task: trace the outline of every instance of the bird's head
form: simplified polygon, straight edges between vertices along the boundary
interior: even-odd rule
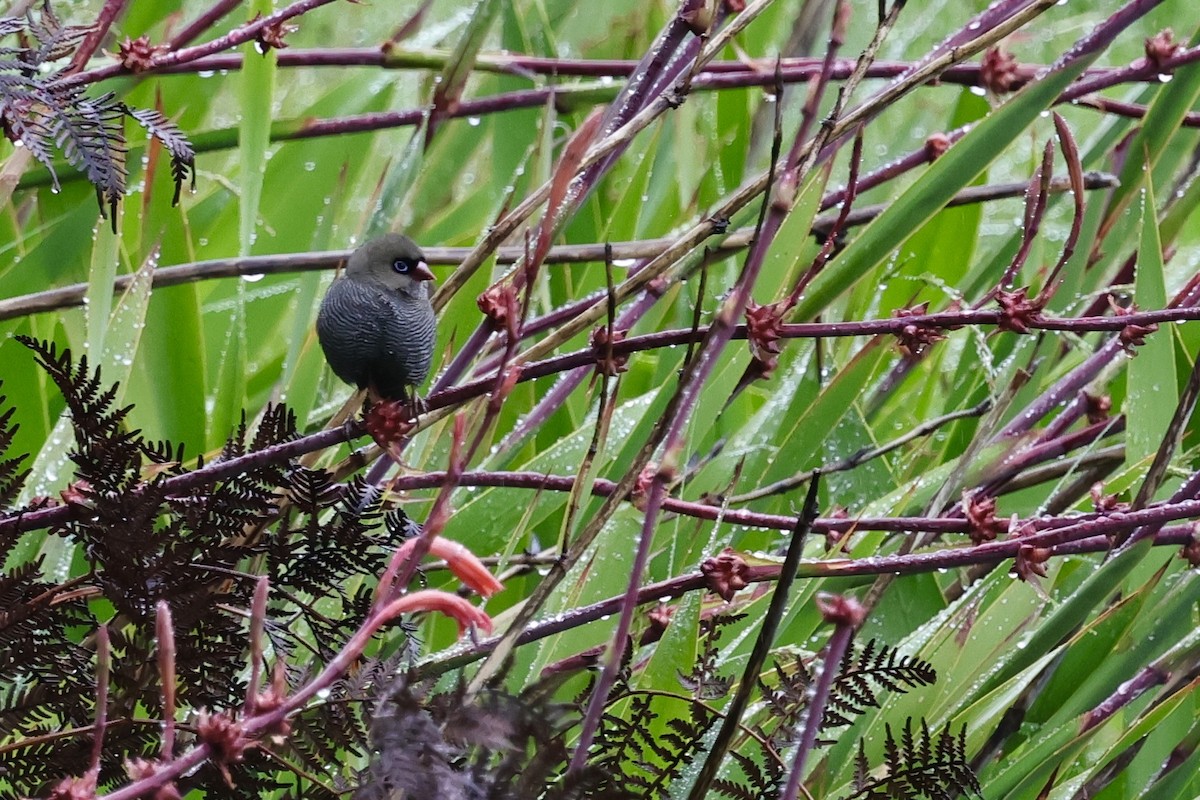
[[[425,281],[432,281],[435,277],[430,270],[419,247],[408,237],[395,233],[390,233],[361,245],[351,256],[346,269],[346,277],[355,280],[362,280],[382,285],[391,290],[412,293],[425,289],[420,284]]]

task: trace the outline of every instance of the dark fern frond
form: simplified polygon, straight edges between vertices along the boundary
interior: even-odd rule
[[[848,649],[839,666],[839,672],[833,683],[821,723],[822,730],[849,725],[869,708],[879,708],[879,687],[887,691],[903,693],[915,687],[930,685],[936,682],[936,672],[930,664],[918,658],[902,656],[896,650],[871,639],[861,648]],[[760,680],[759,687],[770,713],[768,717],[773,726],[769,738],[773,747],[782,748],[792,741],[797,724],[808,701],[807,692],[812,676],[799,656],[793,655],[786,659],[776,659],[774,671],[776,679],[771,686]]]
[[[982,796],[979,782],[970,766],[966,753],[965,726],[955,736],[947,725],[935,738],[922,719],[919,731],[914,731],[912,717],[909,717],[898,741],[889,725],[885,725],[885,739],[884,746],[886,775],[877,779],[871,776],[863,743],[859,742],[853,785],[855,792],[848,798],[867,798],[871,800],[927,797],[933,800],[949,800],[967,793]]]
[[[8,36],[13,34],[22,32],[27,29],[27,22],[25,18],[21,17],[0,17],[0,37]]]
[[[79,87],[67,87],[47,94],[58,103],[49,130],[67,161],[82,172],[96,189],[103,213],[106,204],[116,233],[116,208],[125,191],[127,179],[126,155],[127,149],[122,123],[127,109],[111,92],[96,98],[87,98]]]
[[[340,495],[339,487],[333,480],[333,476],[325,470],[300,467],[287,474],[285,488],[289,499],[297,508],[309,514],[316,514],[321,510],[337,503]]]
[[[237,705],[245,697],[245,679],[243,675],[243,654],[246,648],[246,636],[240,620],[215,612],[207,603],[199,603],[195,597],[190,604],[192,609],[206,609],[204,616],[188,610],[189,602],[173,603],[177,624],[181,629],[176,638],[177,651],[176,660],[180,683],[179,700],[195,708],[224,708]],[[225,596],[222,600],[236,602],[236,598]]]
[[[251,449],[255,451],[262,450],[274,445],[294,440],[298,435],[295,414],[288,406],[281,404],[275,404],[267,407],[257,428]]]
[[[0,87],[3,91],[3,97],[5,101],[23,101],[30,104],[38,102],[42,86],[35,77],[31,77],[21,72],[25,67],[24,63],[17,59],[9,58],[10,55],[17,55],[20,51],[11,51],[5,48],[0,48]]]
[[[251,606],[255,573],[277,536],[287,543],[265,567],[295,579],[309,594],[281,592],[299,610],[267,620],[266,631],[281,658],[303,645],[318,663],[332,658],[371,610],[371,583],[360,579],[378,574],[386,557],[416,526],[400,512],[389,513],[383,525],[378,503],[360,478],[343,489],[326,475],[271,457],[245,459],[243,471],[211,484],[169,491],[168,474],[182,473],[183,449],[164,442],[148,442],[128,427],[129,409],[118,407],[119,387],[107,385],[88,361],[50,343],[24,337],[23,341],[63,394],[73,426],[76,475],[62,496],[80,511],[51,529],[78,542],[87,565],[85,598],[100,597],[115,658],[109,680],[110,719],[139,724],[109,724],[99,786],[123,779],[123,760],[155,755],[162,709],[155,654],[160,644],[155,624],[157,603],[167,601],[173,614],[176,701],[180,709],[237,707],[245,698],[246,619],[239,611]],[[89,759],[89,735],[55,741],[54,756],[39,763],[38,734],[70,729],[86,731],[95,719],[95,652],[77,641],[98,625],[92,603],[58,597],[59,588],[45,583],[34,561],[0,579],[0,731],[15,732],[16,747],[5,750],[18,763],[4,774],[18,796],[33,796]],[[388,682],[397,664],[414,659],[415,628],[400,622],[391,633],[406,633],[400,645],[388,645],[393,664],[368,684],[337,686],[337,695],[307,711],[313,718],[307,743],[285,756],[318,772],[323,760],[367,753],[360,705],[367,690]],[[297,435],[293,412],[281,406],[270,409],[251,436],[243,420],[224,452],[255,455]],[[509,775],[525,777],[525,758],[475,743],[468,748],[447,742],[453,772],[468,784],[486,781],[471,771],[505,759]],[[270,789],[279,764],[251,763],[249,758],[232,772],[238,792],[221,796],[257,796]],[[19,477],[19,462],[3,462],[11,418],[0,412],[0,488]],[[216,790],[226,782],[219,770],[203,768],[183,785]],[[544,704],[529,712],[527,731],[549,717]],[[298,503],[287,517],[279,513],[285,491]],[[563,759],[549,760],[543,776],[560,774]],[[342,587],[341,608],[330,602],[330,587]],[[530,753],[533,732],[517,743],[521,753]]]
[[[180,199],[182,187],[190,177],[192,191],[196,189],[195,151],[191,144],[176,124],[156,109],[128,109],[128,113],[143,126],[147,133],[161,142],[171,156],[171,174],[174,184],[172,205],[177,205]]]
[[[141,450],[146,459],[153,465],[159,469],[157,471],[174,475],[183,473],[184,449],[184,443],[176,444],[166,440],[141,441]]]
[[[760,729],[772,748],[779,750],[791,742],[803,711],[808,702],[807,689],[812,677],[798,654],[784,654],[774,662],[775,686],[770,685],[760,678],[757,685],[769,712],[767,716],[773,727],[769,734]]]
[[[125,116],[131,116],[154,138],[162,143],[170,155],[174,186],[173,205],[178,203],[184,182],[190,179],[195,189],[195,150],[181,130],[158,110],[132,110],[110,93],[90,98],[82,86],[65,81],[65,69],[54,71],[49,65],[73,55],[95,26],[64,26],[46,1],[36,18],[31,13],[24,18],[0,18],[0,35],[24,34],[20,46],[0,48],[0,119],[5,137],[26,147],[31,155],[49,171],[55,191],[59,188],[54,154],[59,151],[68,163],[80,170],[96,190],[102,215],[108,215],[116,232],[116,211],[127,184],[127,142],[124,131]]]
[[[222,449],[220,460],[229,460],[240,457],[246,454],[246,448],[245,443],[247,432],[247,422],[244,410],[241,415],[239,423],[233,433],[231,433]]]
[[[311,706],[293,718],[293,736],[289,737],[289,744],[294,747],[301,761],[308,767],[317,771],[326,771],[330,766],[343,762],[348,753],[360,758],[367,750],[367,726],[357,712],[360,703],[348,704],[346,688],[342,682],[337,682],[330,689],[330,693],[322,703]]]
[[[118,387],[116,383],[102,392],[102,376],[99,367],[93,373],[89,368],[86,354],[81,356],[77,364],[73,363],[70,348],[65,348],[60,352],[54,343],[35,339],[25,335],[16,335],[16,339],[34,352],[38,362],[56,385],[65,400],[72,419],[76,426],[76,440],[83,447],[92,438],[107,438],[119,433],[131,407],[113,409]]]
[[[34,351],[36,359],[62,393],[70,415],[77,447],[69,456],[76,465],[77,489],[81,495],[96,506],[98,518],[123,519],[130,513],[122,495],[136,487],[141,461],[141,438],[139,432],[125,430],[125,420],[132,407],[116,407],[118,384],[103,388],[100,369],[90,371],[86,355],[73,365],[69,348],[59,352],[53,343],[39,341],[27,336],[17,336],[17,340]],[[97,528],[96,533],[106,535],[103,530]]]
[[[875,639],[867,641],[866,646],[855,655],[848,651],[843,660],[840,677],[846,678],[865,675],[892,691],[902,691],[919,686],[931,685],[937,681],[936,671],[930,663],[918,658],[901,656],[898,651],[885,645],[878,645]],[[878,653],[873,651],[878,646]]]
[[[391,685],[380,699],[373,713],[370,734],[372,748],[376,755],[359,778],[360,786],[353,796],[355,800],[378,800],[398,796],[429,797],[459,797],[478,796],[471,777],[455,767],[461,750],[446,741],[440,728],[424,705],[412,691],[406,679],[402,677]]]
[[[6,137],[15,143],[19,143],[26,148],[33,157],[47,169],[51,179],[52,190],[58,192],[60,186],[55,168],[54,149],[54,138],[51,130],[52,118],[38,100],[24,91],[23,86],[27,79],[14,76],[0,76],[6,79],[17,80],[19,88],[15,88],[6,80],[0,80],[0,116]]]
[[[714,780],[711,785],[713,796],[733,798],[735,800],[773,800],[778,795],[762,795],[755,793],[747,787],[730,779],[719,778]]]
[[[966,739],[966,725],[962,726],[956,736],[950,734],[948,725],[937,739],[935,758],[950,765],[948,768],[954,781],[977,796],[982,797],[982,786],[970,765],[971,761],[967,754]]]
[[[388,541],[398,544],[409,538],[420,535],[422,531],[421,525],[413,520],[400,508],[396,508],[384,515],[384,523],[389,537]],[[361,481],[363,489],[358,496],[362,499],[368,491],[373,495],[373,508],[378,509],[379,497],[374,488],[366,485],[365,481]]]
[[[55,728],[64,719],[87,725],[93,713],[91,653],[70,638],[67,626],[87,624],[89,620],[84,603],[77,601],[51,603],[55,587],[41,579],[41,558],[24,563],[0,578],[0,683],[16,686],[28,683],[28,688],[8,692],[0,701],[0,731],[6,732],[32,728]]]
[[[703,750],[704,740],[716,716],[711,709],[699,702],[689,703],[689,717],[670,717],[665,720],[666,731],[660,735],[655,734],[655,721],[661,714],[654,709],[656,697],[635,692],[632,697],[628,713],[622,717],[605,713],[589,761],[591,766],[610,776],[617,786],[637,788],[637,797],[666,798],[673,783]]]
[[[400,649],[384,657],[365,657],[359,669],[347,675],[344,682],[348,696],[357,700],[368,701],[380,695],[380,688],[389,685],[402,671],[401,667],[406,659]]]
[[[380,527],[378,502],[364,502],[364,498],[374,495],[360,477],[343,486],[333,482],[327,473],[295,467],[280,479],[293,504],[294,515],[267,535],[262,545],[267,557],[267,569],[274,585],[329,602],[335,598],[342,604],[338,613],[320,612],[313,605],[294,597],[298,614],[311,632],[311,641],[323,656],[332,656],[370,611],[373,596],[369,586],[353,579],[380,574],[391,552],[404,540],[407,526],[397,520]],[[420,643],[410,636],[413,631],[400,624],[407,634],[400,649],[410,656]],[[398,520],[407,519],[399,510],[388,514]]]
[[[724,696],[731,685],[731,679],[717,674],[717,660],[720,652],[717,644],[723,628],[744,619],[746,615],[742,614],[715,614],[706,617],[702,616],[699,623],[699,651],[691,673],[687,675],[679,674],[679,681],[698,699],[711,699]]]
[[[266,545],[273,580],[284,586],[302,590],[316,596],[328,595],[332,586],[341,596],[343,606],[342,623],[357,619],[370,608],[366,598],[351,598],[344,591],[355,575],[377,575],[382,571],[388,557],[406,538],[412,527],[403,511],[388,512],[384,526],[378,526],[379,508],[377,503],[362,505],[368,488],[362,480],[352,481],[343,493],[327,474],[297,469],[290,473],[286,481],[293,499],[307,517],[306,523],[291,529],[281,526]],[[328,621],[314,616],[309,622],[319,628],[328,628]],[[319,521],[318,514],[330,507],[334,508],[333,515]],[[301,609],[302,613],[309,617],[310,609]]]
[[[0,414],[0,506],[7,506],[15,501],[29,473],[27,469],[22,471],[20,467],[27,457],[26,455],[18,455],[5,458],[20,426],[10,423],[15,409],[9,408]],[[0,406],[8,399],[0,394]]]
[[[874,683],[889,691],[903,693],[917,687],[931,685],[937,681],[936,671],[930,663],[915,657],[902,656],[896,650],[871,639],[859,650],[848,649],[841,663],[838,676],[832,688],[823,728],[848,725],[868,708],[878,708],[879,702]]]
[[[359,573],[360,556],[370,557],[366,551],[374,548],[363,547],[361,552],[347,551],[343,537],[338,533],[362,527],[357,520],[335,515],[335,519],[324,525],[312,524],[309,529],[311,536],[295,535],[289,530],[281,529],[268,545],[268,553],[272,565],[273,581],[290,588],[303,590],[318,596],[333,590],[340,595],[344,604],[348,599],[342,581],[351,574]]]
[[[650,781],[656,774],[655,753],[656,745],[648,735],[658,714],[651,709],[652,699],[649,695],[634,695],[625,717],[604,713],[592,750],[592,756],[589,761],[618,785],[637,789],[640,797],[650,786]]]
[[[344,763],[338,756],[336,749],[325,741],[319,721],[313,719],[310,713],[297,714],[290,723],[291,730],[286,743],[286,752],[290,759],[307,771],[325,772]]]
[[[42,29],[41,34],[46,37],[39,42],[36,51],[36,63],[46,63],[56,61],[72,55],[77,48],[92,30],[94,26],[63,26],[52,32]]]
[[[35,18],[32,13],[27,14],[25,25],[37,46],[29,54],[32,65],[37,65],[61,59],[71,55],[93,29],[95,25],[77,26],[64,26],[48,0],[42,4],[39,16]]]
[[[858,749],[855,756],[855,766],[852,781],[852,785],[856,791],[860,791],[866,787],[871,779],[870,775],[871,769],[870,763],[866,755],[862,740],[860,740]]]
[[[779,795],[785,774],[784,769],[778,757],[770,757],[765,759],[764,765],[760,766],[755,760],[746,755],[730,751],[730,757],[739,764],[747,783],[741,783],[728,779],[718,779],[713,781],[712,787],[716,795],[741,800],[775,800]]]
[[[704,749],[704,740],[717,717],[716,713],[702,703],[692,702],[689,708],[689,719],[675,717],[667,720],[666,725],[668,730],[661,737],[666,746],[658,751],[660,756],[664,758],[664,763],[657,776],[650,786],[651,790],[665,797],[673,781],[679,778],[687,768]]]
[[[181,526],[178,533],[168,539],[177,550],[175,557],[178,564],[188,564],[197,550],[206,554],[202,562],[209,565],[232,567],[238,558],[249,554],[252,543],[242,541],[247,525],[260,524],[274,513],[277,499],[272,487],[256,472],[232,476],[206,491],[198,491],[183,504],[177,497],[174,504],[182,508],[183,514],[177,524]]]
[[[11,786],[47,787],[54,781],[69,773],[62,771],[60,767],[64,755],[77,757],[76,764],[86,764],[88,754],[74,742],[60,741],[36,741],[27,745],[14,748],[6,752],[5,779]]]

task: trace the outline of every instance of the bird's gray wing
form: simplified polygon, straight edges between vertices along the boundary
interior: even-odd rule
[[[422,383],[428,374],[432,358],[435,336],[435,318],[427,297],[416,297],[399,293],[387,293],[385,302],[389,311],[380,318],[382,334],[372,368],[373,383],[383,397],[399,399],[408,397],[410,389]]]
[[[348,383],[364,389],[370,382],[372,366],[378,359],[379,344],[383,334],[381,317],[389,313],[390,309],[382,292],[358,281],[339,279],[331,285],[322,303],[317,320],[318,337],[327,360],[336,375]]]

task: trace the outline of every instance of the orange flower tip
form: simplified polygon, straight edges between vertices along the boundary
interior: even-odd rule
[[[415,592],[405,595],[392,602],[384,612],[389,618],[398,614],[426,611],[436,611],[454,619],[458,624],[460,635],[473,627],[481,630],[490,635],[493,630],[493,623],[489,616],[483,611],[457,595],[439,590],[430,589]]]
[[[446,561],[448,567],[457,578],[471,590],[484,597],[489,597],[503,589],[503,585],[471,551],[460,543],[438,536],[430,544],[430,554]]]

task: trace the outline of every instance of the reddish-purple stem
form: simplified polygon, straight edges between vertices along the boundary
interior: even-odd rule
[[[279,444],[235,458],[215,462],[162,482],[168,496],[177,496],[224,479],[345,442],[362,435],[362,430],[356,421]],[[779,326],[782,338],[819,338],[895,334],[911,323],[948,328],[964,325],[996,325],[1000,314],[992,311],[963,311],[911,317],[836,323],[800,323]],[[1065,376],[996,436],[1015,436],[1025,431],[1061,403],[1088,384],[1112,359],[1121,356],[1120,341],[1116,336],[1077,368]],[[1121,317],[1091,317],[1071,319],[1042,319],[1031,322],[1030,329],[1083,332],[1118,331],[1130,324],[1156,324],[1200,319],[1200,307],[1192,306],[1140,312]],[[62,505],[13,514],[0,520],[0,536],[58,525],[87,516],[87,509],[76,505]],[[614,355],[622,356],[640,351],[691,343],[703,338],[710,329],[702,325],[698,330],[680,329],[633,337],[613,344]],[[590,348],[524,365],[517,380],[523,382],[594,364],[595,354]],[[496,378],[489,376],[431,394],[427,401],[430,410],[456,405],[487,392]],[[746,338],[746,326],[737,324],[730,332],[730,338]]]
[[[643,510],[643,522],[612,646],[607,653],[604,668],[596,682],[581,725],[577,748],[572,758],[568,773],[577,773],[585,763],[604,708],[620,667],[621,657],[636,607],[636,596],[648,561],[658,514],[666,492],[666,485],[677,477],[685,437],[684,431],[700,393],[719,355],[730,340],[733,328],[744,312],[762,263],[762,253],[755,257],[756,248],[752,248],[741,274],[731,294],[722,305],[701,344],[699,351],[686,368],[665,417],[666,429],[662,444],[662,460],[654,471]],[[777,110],[775,143],[772,153],[772,175],[779,155],[778,114]],[[756,239],[761,234],[765,209],[760,215]],[[772,189],[768,180],[767,197]]]
[[[1027,192],[1022,240],[1017,252],[1003,274],[996,288],[984,295],[974,306],[981,307],[990,301],[998,290],[1010,290],[1026,261],[1039,231],[1047,207],[1054,152],[1052,140],[1047,142],[1043,149],[1043,159],[1030,180]]]
[[[79,72],[98,49],[114,23],[127,4],[128,0],[106,0],[97,18],[96,22],[74,54],[67,72]]]
[[[103,752],[103,743],[107,722],[107,709],[111,663],[110,639],[107,625],[101,625],[97,631],[96,642],[96,710],[93,734],[93,747],[88,771],[94,779],[99,774]]]
[[[664,496],[663,481],[655,480],[651,485],[643,512],[645,521],[640,536],[625,593],[621,601],[621,609],[616,630],[612,638],[613,646],[608,649],[604,668],[595,683],[581,726],[580,733],[568,772],[577,773],[586,763],[594,736],[622,662],[622,656],[632,625],[633,611],[637,606],[640,581],[648,562],[655,521]]]
[[[1131,0],[1080,39],[1046,70],[1050,72],[1060,69],[1079,59],[1092,55],[1107,47],[1122,31],[1126,30],[1138,19],[1163,2],[1163,0]]]
[[[180,31],[168,42],[168,47],[173,50],[184,47],[210,28],[231,11],[241,4],[242,0],[218,0],[212,6]],[[233,56],[237,62],[236,68],[240,68],[244,56],[240,55]],[[194,61],[180,66],[186,68],[198,62]],[[197,61],[203,62],[204,58]]]
[[[1143,668],[1134,677],[1120,685],[1114,692],[1085,714],[1080,725],[1079,733],[1083,734],[1101,724],[1122,708],[1127,706],[1148,691],[1167,682],[1171,676],[1170,672],[1161,668],[1156,663]]]
[[[1200,495],[1200,470],[1191,474],[1187,480],[1175,491],[1167,502],[1150,507],[1159,509],[1196,502],[1195,498]],[[1154,536],[1163,526],[1168,521],[1173,521],[1169,518],[1153,517],[1149,522],[1124,536],[1119,538],[1118,552],[1129,548],[1141,541]]]
[[[796,800],[799,794],[807,759],[816,743],[817,735],[821,726],[833,683],[842,660],[852,640],[855,628],[850,624],[844,622],[837,624],[823,652],[818,673],[815,678],[801,722],[801,737],[790,768],[787,782],[780,800]]]
[[[1082,165],[1074,138],[1066,122],[1059,113],[1053,112],[1053,118],[1061,150],[1068,169],[1071,186],[1073,205],[1072,223],[1059,258],[1046,279],[1042,290],[1035,304],[1043,307],[1047,305],[1058,287],[1060,274],[1074,254],[1082,228],[1085,209],[1084,196],[1084,175]]]
[[[272,14],[251,21],[222,36],[203,44],[163,53],[153,57],[149,69],[154,69],[189,62],[254,40],[264,29],[306,13],[336,0],[300,0]],[[63,87],[93,83],[130,72],[120,62],[75,74],[59,83]]]
[[[525,645],[610,616],[618,611],[625,599],[624,595],[617,595],[590,605],[569,610],[546,621],[535,623],[521,633],[516,640],[516,645]],[[901,568],[906,575],[949,568],[996,563],[1015,557],[1022,541],[1014,539],[1007,554],[989,553],[985,558],[971,557],[972,547],[952,548],[930,554],[936,557],[925,560],[918,569]],[[672,578],[642,587],[638,595],[639,606],[657,602],[707,588],[708,578],[698,571]],[[817,560],[802,564],[803,577],[861,577],[878,575],[895,566],[895,561],[870,569],[858,569],[856,560],[842,559],[837,561]],[[421,668],[418,672],[424,677],[463,667],[486,656],[496,645],[498,638],[489,638]],[[1053,547],[1054,556],[1076,555],[1109,551],[1112,540],[1106,535],[1094,535]],[[1163,528],[1155,536],[1154,545],[1177,547],[1192,542],[1193,527],[1189,524]],[[780,567],[772,565],[751,566],[745,575],[748,584],[778,580]]]

